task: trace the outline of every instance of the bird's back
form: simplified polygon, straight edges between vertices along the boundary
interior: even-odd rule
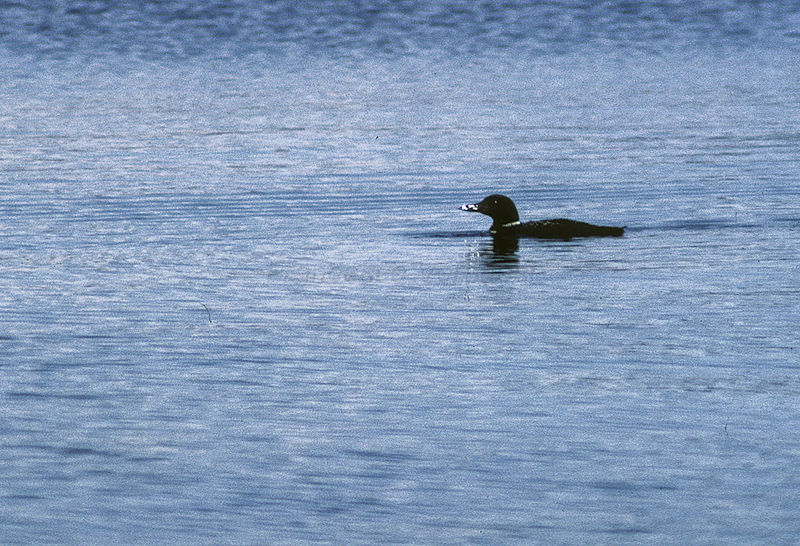
[[[573,220],[558,218],[538,221],[525,222],[514,226],[510,226],[506,232],[509,235],[553,239],[568,239],[580,237],[615,236],[622,236],[625,228],[610,226],[601,226]]]

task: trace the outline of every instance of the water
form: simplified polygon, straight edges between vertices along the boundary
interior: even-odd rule
[[[132,6],[87,2],[0,4],[0,408],[0,536],[3,542],[269,542],[793,543],[800,534],[799,299],[800,13],[792,3],[571,2],[483,4],[432,3],[290,4],[168,2]],[[486,233],[490,220],[456,210],[494,191],[513,196],[525,220],[560,216],[629,227],[624,238],[520,242],[517,248],[496,248]]]

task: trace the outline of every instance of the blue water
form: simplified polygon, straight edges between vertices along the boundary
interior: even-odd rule
[[[794,2],[360,2],[65,2],[0,2],[0,543],[385,543],[795,543],[800,533],[800,116],[800,11]],[[521,240],[517,248],[496,248],[487,232],[490,219],[457,210],[495,191],[512,196],[524,219],[561,217],[629,227],[622,239]]]

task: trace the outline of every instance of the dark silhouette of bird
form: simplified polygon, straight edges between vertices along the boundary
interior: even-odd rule
[[[625,227],[601,226],[584,222],[560,218],[520,223],[518,212],[514,203],[509,197],[498,194],[492,194],[476,204],[464,204],[460,210],[471,212],[479,212],[489,216],[494,220],[489,232],[496,236],[509,237],[528,237],[548,239],[560,239],[567,240],[578,237],[623,236]]]

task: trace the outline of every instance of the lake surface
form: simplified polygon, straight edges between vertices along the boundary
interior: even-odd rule
[[[792,2],[615,2],[397,3],[185,2],[170,0],[131,7],[100,1],[0,3],[0,543],[125,543],[796,543],[800,532],[800,147],[800,11]],[[562,217],[628,227],[624,238],[559,241],[521,240],[516,248],[496,247],[487,231],[491,219],[457,210],[496,191],[513,197],[524,219]]]

